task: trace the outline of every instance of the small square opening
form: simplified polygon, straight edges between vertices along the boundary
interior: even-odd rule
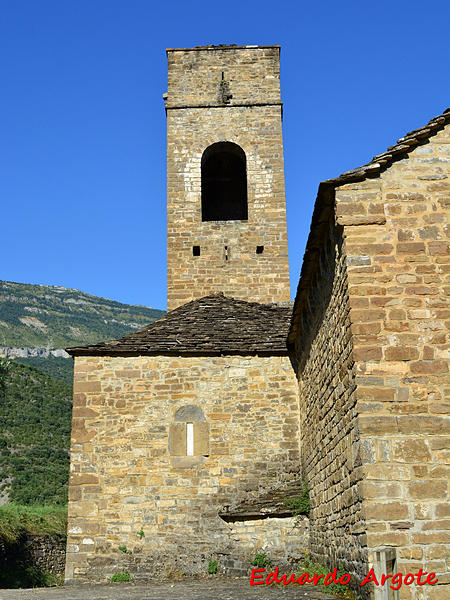
[[[256,254],[262,254],[264,250],[264,246],[257,246],[256,249]]]
[[[200,256],[200,246],[193,246],[192,250],[193,252],[193,256]]]

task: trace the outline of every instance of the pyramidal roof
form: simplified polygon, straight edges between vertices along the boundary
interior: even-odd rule
[[[286,343],[292,312],[292,305],[264,304],[239,300],[218,293],[189,302],[169,312],[163,317],[143,328],[122,338],[91,345],[67,348],[67,352],[73,356],[178,355],[219,355],[226,354],[257,355],[288,355]]]

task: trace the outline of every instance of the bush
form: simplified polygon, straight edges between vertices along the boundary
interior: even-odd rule
[[[124,571],[120,572],[116,572],[110,579],[111,582],[131,582],[132,579],[130,573],[127,571]]]
[[[217,560],[209,559],[208,572],[210,574],[216,574],[218,570],[218,562]]]
[[[306,482],[302,482],[301,491],[299,495],[294,497],[285,498],[283,501],[285,505],[293,511],[293,516],[297,516],[304,515],[308,516],[310,511],[310,507],[309,492]]]
[[[263,552],[264,553],[260,553],[256,554],[252,562],[252,566],[256,566],[261,568],[270,567],[272,563],[271,559]]]

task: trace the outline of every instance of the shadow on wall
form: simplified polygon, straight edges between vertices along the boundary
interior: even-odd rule
[[[329,268],[337,263],[337,256],[342,256],[343,238],[343,227],[329,224],[328,228],[323,227],[321,232],[326,239],[321,241],[321,247],[308,251],[311,260],[311,254],[316,253],[314,261],[316,268],[305,273],[302,272],[297,295],[297,303],[294,307],[293,319],[297,320],[297,329],[299,333],[295,345],[290,344],[290,351],[291,364],[299,377],[306,363],[310,360],[312,344],[316,339],[333,296],[336,272],[334,268]],[[304,261],[306,265],[306,255]]]
[[[0,588],[25,588],[54,586],[63,584],[66,552],[66,537],[61,535],[23,535],[18,542],[8,544],[0,539]]]

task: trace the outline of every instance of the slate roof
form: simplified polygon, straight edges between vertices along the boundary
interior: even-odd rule
[[[143,328],[118,340],[113,340],[91,345],[67,348],[67,352],[73,356],[85,355],[89,356],[164,355],[213,355],[230,354],[253,355],[287,355],[286,341],[292,312],[292,305],[263,304],[238,300],[218,293],[189,302],[169,312],[163,317]]]
[[[389,147],[386,152],[373,157],[371,161],[364,165],[344,173],[336,178],[324,181],[321,185],[326,184],[330,184],[336,187],[344,184],[363,179],[369,176],[377,175],[382,170],[388,167],[397,160],[405,158],[405,154],[413,150],[441,129],[445,124],[450,123],[450,108],[447,108],[442,114],[435,117],[428,122],[425,126],[407,133],[404,137],[400,138],[397,143]]]

